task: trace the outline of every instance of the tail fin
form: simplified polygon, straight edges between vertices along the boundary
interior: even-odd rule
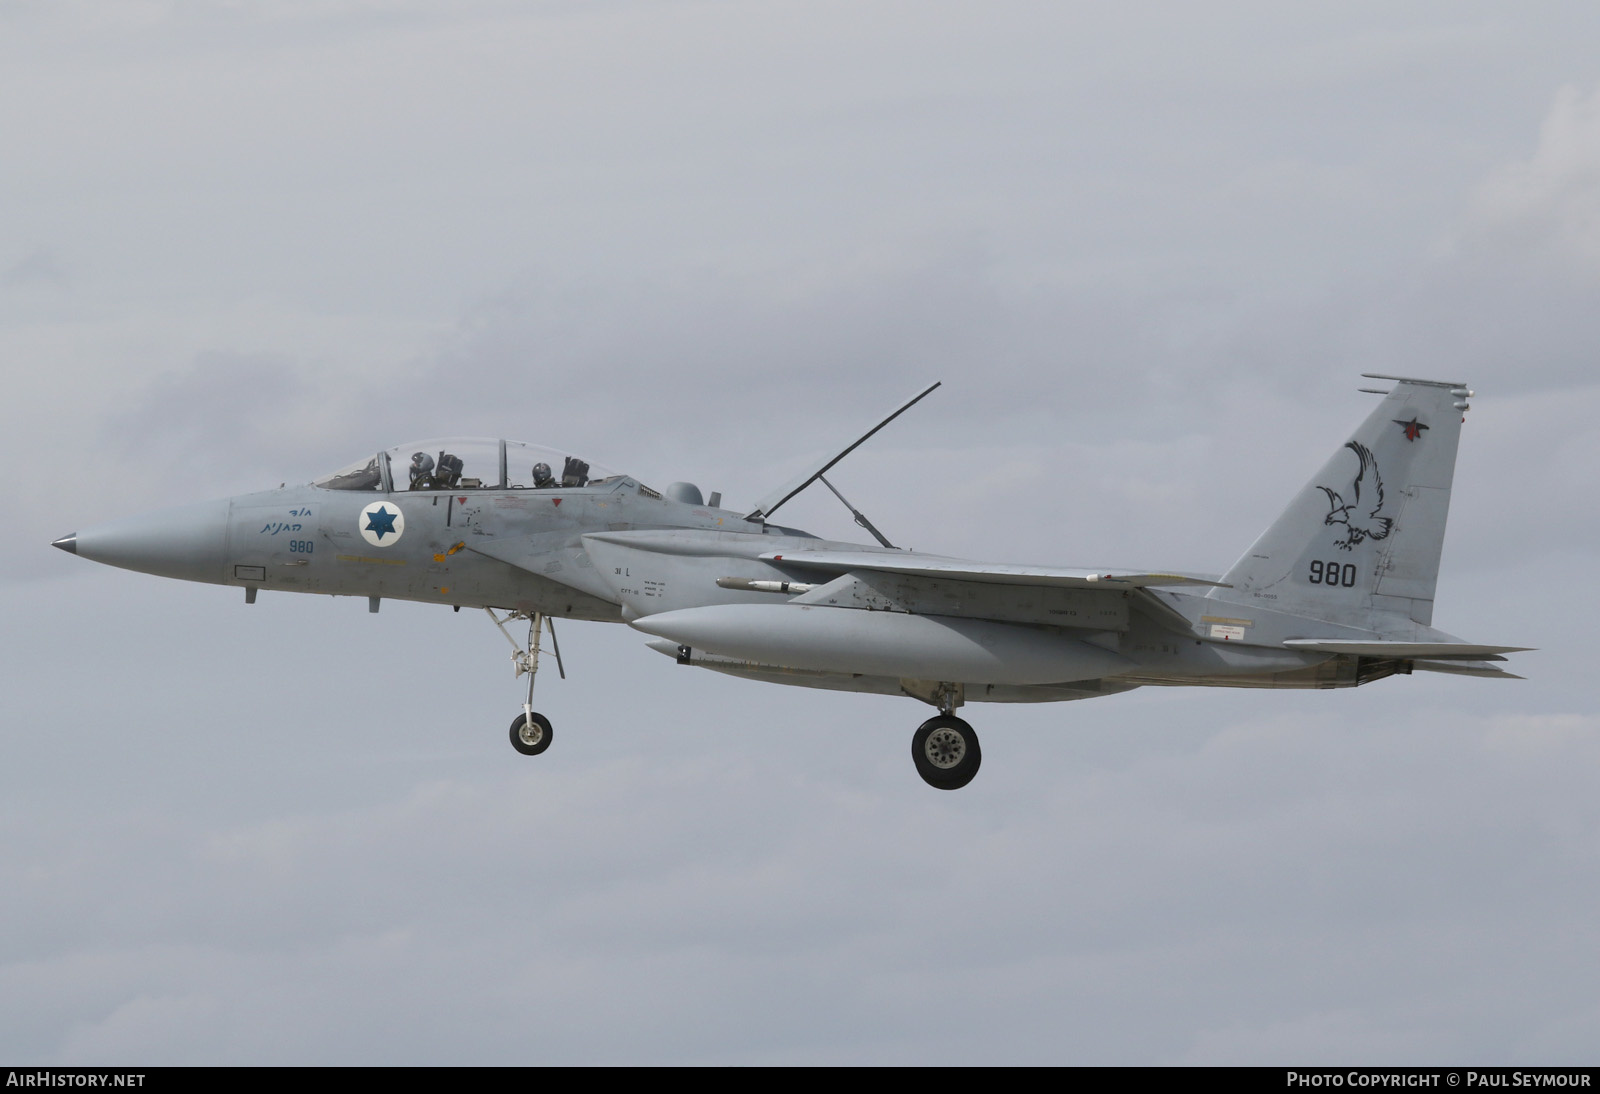
[[[1392,377],[1373,376],[1396,382],[1381,403],[1222,579],[1235,588],[1213,591],[1212,595],[1357,626],[1372,626],[1375,612],[1430,625],[1462,418],[1470,392],[1461,384]]]

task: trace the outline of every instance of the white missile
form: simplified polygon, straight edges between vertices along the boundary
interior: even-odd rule
[[[793,604],[729,604],[683,609],[646,616],[629,622],[634,628],[679,644],[725,656],[792,668],[981,684],[1040,684],[1099,678],[1132,670],[1136,664],[1119,654],[1051,628],[903,613]]]
[[[815,586],[809,583],[769,580],[761,580],[733,577],[719,577],[716,581],[717,586],[721,588],[742,591],[770,592],[788,594],[801,594],[811,591]]]

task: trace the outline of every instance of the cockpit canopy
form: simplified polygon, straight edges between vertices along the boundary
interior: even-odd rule
[[[558,450],[518,441],[477,438],[450,438],[421,441],[397,446],[359,460],[311,484],[326,489],[380,492],[418,490],[440,490],[572,488],[598,484],[619,477],[615,472]]]

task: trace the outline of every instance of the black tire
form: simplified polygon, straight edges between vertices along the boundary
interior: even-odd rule
[[[969,784],[977,773],[981,764],[981,751],[976,733],[967,722],[951,715],[941,715],[924,722],[913,735],[912,754],[918,775],[929,785],[941,790],[957,790]]]
[[[521,754],[531,756],[544,752],[551,744],[553,737],[553,728],[549,720],[541,714],[534,712],[531,725],[526,715],[521,714],[511,723],[509,735],[512,746]]]

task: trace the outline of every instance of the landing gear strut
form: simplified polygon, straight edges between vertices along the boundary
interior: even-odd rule
[[[512,746],[523,755],[537,755],[545,751],[553,741],[553,728],[549,718],[532,710],[532,699],[539,662],[542,633],[547,627],[561,679],[565,676],[552,619],[541,613],[510,612],[503,620],[496,617],[493,610],[485,607],[490,618],[506,637],[513,647],[512,657],[516,677],[528,675],[528,687],[522,713],[511,723],[509,736]],[[526,648],[518,644],[503,624],[515,619],[528,619],[529,631]]]
[[[942,712],[922,724],[914,734],[912,744],[913,761],[920,777],[931,786],[944,790],[957,790],[969,784],[977,773],[981,763],[981,751],[977,735],[971,726],[952,712],[961,700],[960,686],[940,684],[928,697]]]

